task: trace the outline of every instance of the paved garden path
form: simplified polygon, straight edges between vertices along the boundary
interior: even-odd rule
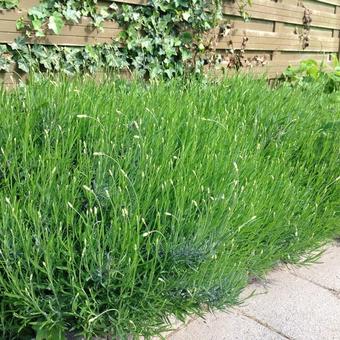
[[[192,319],[185,326],[181,326],[175,331],[168,335],[167,340],[232,340],[236,339],[245,340],[279,340],[283,339],[320,340],[340,340],[340,244],[335,244],[328,249],[317,263],[309,267],[282,268],[269,274],[265,283],[253,283],[246,289],[245,295],[256,289],[256,295],[245,301],[243,305],[232,310],[227,313],[221,312],[207,315],[204,319]]]

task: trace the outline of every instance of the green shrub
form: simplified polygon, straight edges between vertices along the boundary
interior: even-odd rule
[[[289,66],[286,71],[282,74],[281,80],[287,82],[293,86],[297,86],[304,87],[314,86],[318,84],[322,86],[327,93],[337,91],[340,89],[340,63],[337,57],[333,56],[332,64],[330,65],[323,62],[319,63],[312,59],[305,60],[301,62],[299,66],[295,67]]]
[[[168,83],[146,84],[116,80],[97,85],[89,80],[41,81],[10,93],[0,90],[0,297],[0,327],[3,338],[24,338],[36,333],[42,338],[48,335],[54,339],[71,330],[90,336],[109,333],[122,336],[142,334],[146,336],[162,331],[169,315],[183,318],[190,313],[201,313],[204,308],[224,308],[237,303],[239,294],[251,277],[260,276],[280,261],[295,262],[312,261],[315,248],[340,232],[335,209],[339,193],[336,186],[339,166],[339,108],[331,103],[329,95],[319,93],[311,87],[309,92],[286,88],[270,89],[265,82],[242,78],[234,78],[220,83],[174,80]]]

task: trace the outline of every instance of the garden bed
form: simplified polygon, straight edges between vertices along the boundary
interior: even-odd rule
[[[317,86],[305,91],[283,86],[275,90],[268,87],[265,81],[237,77],[220,82],[177,80],[147,84],[113,79],[99,84],[89,80],[43,80],[10,92],[0,91],[0,251],[0,326],[2,338],[21,338],[34,335],[58,337],[65,332],[75,331],[87,336],[110,334],[124,337],[128,334],[149,336],[164,331],[169,315],[181,319],[192,313],[201,313],[204,308],[225,308],[238,302],[238,296],[249,280],[260,276],[280,262],[313,261],[312,252],[326,241],[340,233],[335,213],[339,160],[339,107],[335,94],[322,94]]]

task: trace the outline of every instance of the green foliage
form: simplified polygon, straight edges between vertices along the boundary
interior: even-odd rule
[[[125,69],[129,66],[121,50],[115,44],[105,44],[101,45],[80,47],[76,48],[72,47],[34,45],[27,45],[25,38],[17,38],[15,42],[9,45],[0,45],[0,70],[9,71],[12,62],[16,63],[19,70],[27,73],[31,70],[54,72],[59,72],[71,75],[79,73],[94,73],[98,71],[121,70]]]
[[[200,72],[204,63],[211,62],[205,54],[211,47],[204,42],[204,35],[218,24],[221,17],[221,8],[222,0],[201,0],[169,1],[149,0],[147,6],[118,5],[114,2],[106,6],[99,6],[96,0],[79,1],[73,0],[44,0],[39,5],[32,8],[28,11],[29,23],[25,22],[23,18],[19,19],[17,23],[17,29],[23,31],[29,37],[44,37],[47,32],[57,34],[61,33],[65,23],[77,24],[83,16],[92,18],[93,26],[99,29],[103,29],[104,20],[116,20],[124,30],[117,41],[112,44],[121,46],[118,55],[123,58],[118,64],[128,63],[129,68],[148,78],[164,77],[169,78],[190,71]],[[31,60],[34,54],[24,55],[30,49],[29,47],[11,55],[12,60],[20,59],[20,69],[27,73],[29,65],[39,66],[41,64],[39,59],[35,62]],[[8,47],[5,52],[2,46],[2,56],[0,60],[0,69],[7,69],[8,54],[14,50]],[[242,0],[239,4],[242,15],[247,4],[251,4],[251,0]],[[54,55],[58,54],[58,50],[54,48],[47,48]],[[101,68],[100,61],[94,68]],[[97,51],[102,47],[96,47]],[[105,52],[106,46],[101,53]]]
[[[162,331],[168,315],[184,318],[189,313],[202,313],[202,307],[223,308],[237,303],[239,294],[250,277],[258,277],[280,261],[299,262],[301,255],[316,248],[330,237],[340,233],[336,211],[339,195],[339,106],[331,103],[330,96],[312,87],[307,91],[283,87],[273,90],[263,81],[235,78],[219,82],[180,81],[139,83],[113,80],[98,84],[92,81],[47,79],[10,92],[0,91],[0,277],[0,338],[5,339],[32,339],[36,331],[38,338],[60,339],[63,331],[81,332],[90,339],[97,335],[111,334],[126,339],[130,335],[142,334],[148,336]]]
[[[44,327],[40,325],[41,326],[33,327],[36,333],[35,336],[35,340],[66,340],[64,328],[55,326],[48,328],[50,327]]]
[[[242,1],[238,1],[239,9],[239,11],[244,20],[249,20],[250,18],[250,14],[248,13],[248,9],[252,4],[253,0],[240,0]]]
[[[201,65],[202,60],[194,57],[204,53],[204,47],[202,43],[202,33],[212,29],[216,24],[216,11],[212,8],[207,12],[207,0],[175,1],[163,1],[151,0],[148,6],[135,7],[123,5],[117,12],[115,18],[123,29],[120,39],[123,45],[123,52],[127,57],[133,68],[140,71],[148,77],[152,78],[163,76],[170,78],[177,74],[183,74],[186,68],[197,70]]]
[[[22,21],[18,21],[18,28],[24,28],[28,36],[34,35],[40,37],[44,36],[47,28],[56,34],[60,34],[65,22],[77,23],[81,16],[88,16],[92,18],[95,27],[100,28],[105,20],[116,20],[124,28],[119,40],[123,44],[122,53],[133,69],[149,78],[164,76],[170,78],[177,74],[183,74],[189,63],[191,68],[197,69],[201,66],[198,61],[193,59],[195,54],[204,52],[204,47],[201,42],[202,34],[214,27],[219,5],[210,3],[206,0],[174,1],[164,1],[150,0],[147,6],[131,6],[127,5],[119,6],[112,4],[106,8],[99,9],[95,1],[82,2],[72,1],[51,1],[43,2],[29,11],[30,25],[24,25]]]
[[[332,61],[331,65],[321,62],[320,65],[317,61],[310,59],[302,61],[299,66],[295,67],[289,66],[282,75],[281,79],[286,82],[293,86],[308,87],[313,86],[317,83],[321,84],[327,92],[332,92],[336,91],[340,89],[340,63],[336,55],[332,56]]]
[[[1,45],[0,43],[0,71],[9,71],[10,69],[11,64],[12,56],[9,51],[7,45]]]
[[[0,0],[0,10],[3,9],[12,9],[17,7],[19,3],[19,0]]]
[[[115,5],[111,5],[106,8],[99,9],[98,5],[96,0],[81,1],[69,0],[66,1],[44,0],[39,5],[34,7],[29,10],[28,15],[30,22],[27,26],[21,19],[17,28],[24,29],[28,36],[34,35],[40,37],[45,36],[47,29],[51,30],[54,34],[60,34],[66,22],[73,24],[79,23],[81,17],[88,17],[92,18],[94,27],[101,28],[104,21],[112,19],[108,11]]]

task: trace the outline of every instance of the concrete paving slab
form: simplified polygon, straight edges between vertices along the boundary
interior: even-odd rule
[[[334,245],[326,250],[319,262],[319,263],[306,267],[293,267],[289,269],[293,274],[329,289],[337,293],[340,293],[340,246]]]
[[[257,295],[250,298],[240,310],[248,316],[258,320],[269,325],[291,339],[304,340],[340,340],[340,300],[333,294],[329,291],[308,281],[293,275],[287,271],[276,271],[268,275],[269,287],[264,287],[259,285],[247,287],[248,292],[255,288],[257,289]]]
[[[286,339],[274,331],[260,324],[236,311],[231,313],[217,312],[213,314],[206,315],[206,319],[197,319],[188,324],[186,328],[178,330],[166,338],[170,340],[249,340],[255,339],[268,340],[279,340]]]
[[[256,281],[247,287],[240,297],[246,298],[255,291],[254,295],[245,301],[244,305],[233,309],[228,313],[217,312],[216,314],[208,314],[205,320],[199,319],[189,321],[186,325],[182,325],[174,332],[165,337],[170,340],[216,340],[225,339],[232,340],[236,339],[248,340],[277,339],[306,340],[340,340],[340,243],[329,248],[322,257],[319,264],[315,264],[309,267],[291,268],[284,266],[272,272],[262,281]]]

